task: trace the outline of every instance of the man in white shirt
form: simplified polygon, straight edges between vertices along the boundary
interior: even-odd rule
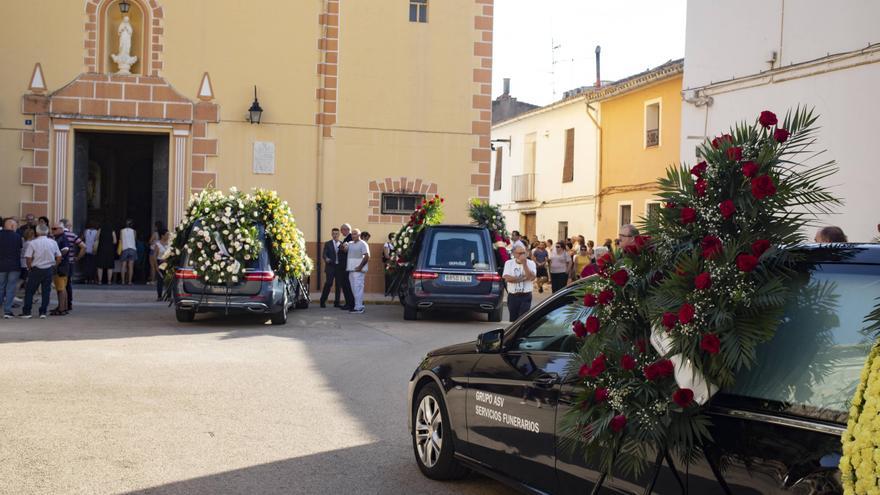
[[[521,235],[519,231],[514,230],[511,234],[511,246],[510,250],[512,254],[517,246],[522,246],[524,250],[528,251],[526,245],[522,240]]]
[[[39,312],[40,318],[46,318],[51,291],[54,268],[61,262],[62,255],[57,242],[48,237],[49,229],[47,225],[40,224],[36,228],[37,237],[28,244],[25,250],[25,257],[29,271],[26,288],[24,305],[20,317],[26,319],[32,318],[33,297],[38,286],[41,288],[41,299]]]
[[[519,317],[527,312],[530,308],[532,300],[533,282],[536,277],[536,265],[534,261],[528,259],[525,247],[521,244],[513,248],[513,258],[505,262],[502,278],[507,282],[509,319],[512,322],[516,321]]]
[[[369,247],[367,243],[360,239],[360,229],[351,229],[351,241],[347,247],[347,268],[354,304],[349,313],[364,313],[365,309],[363,301],[364,295],[365,275],[368,269],[368,263],[370,258]]]

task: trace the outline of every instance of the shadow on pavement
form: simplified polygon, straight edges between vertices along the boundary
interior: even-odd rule
[[[273,495],[334,493],[339,494],[363,493],[378,494],[436,494],[457,493],[466,495],[508,493],[505,489],[492,480],[473,474],[461,481],[445,482],[435,482],[422,477],[415,466],[388,462],[388,445],[383,442],[336,450],[233,470],[128,492],[128,495],[175,495],[256,494]],[[353,477],[353,470],[359,473]]]

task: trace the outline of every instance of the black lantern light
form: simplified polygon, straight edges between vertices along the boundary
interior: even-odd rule
[[[257,89],[255,85],[254,91],[255,97],[253,102],[249,110],[249,120],[251,124],[259,124],[263,110],[259,103],[257,96]]]
[[[119,4],[118,5],[120,10],[122,14],[126,14],[128,13],[130,9],[130,5],[128,1],[126,0],[120,0]]]

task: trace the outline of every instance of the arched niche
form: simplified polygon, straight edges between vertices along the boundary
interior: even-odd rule
[[[99,9],[98,39],[98,72],[112,74],[117,73],[117,67],[110,56],[118,51],[118,39],[117,30],[126,14],[133,29],[131,44],[131,54],[139,59],[129,70],[134,75],[149,75],[150,59],[150,35],[153,30],[148,7],[140,0],[127,0],[130,6],[129,12],[123,15],[119,8],[119,0],[106,0]]]

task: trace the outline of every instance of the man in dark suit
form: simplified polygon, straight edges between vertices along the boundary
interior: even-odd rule
[[[337,228],[332,228],[332,239],[327,241],[324,245],[322,255],[325,266],[326,281],[324,285],[320,301],[320,306],[325,309],[327,300],[329,296],[331,288],[335,285],[335,290],[334,307],[342,307],[340,295],[341,287],[336,273],[341,265],[343,272],[345,267],[345,259],[338,256],[341,243],[339,239],[341,231]]]
[[[337,267],[336,276],[336,283],[341,287],[345,297],[345,305],[340,308],[350,311],[354,309],[354,298],[347,270],[347,254],[348,243],[352,242],[351,227],[348,223],[344,223],[340,228],[343,239],[337,252],[339,263],[335,266]]]

